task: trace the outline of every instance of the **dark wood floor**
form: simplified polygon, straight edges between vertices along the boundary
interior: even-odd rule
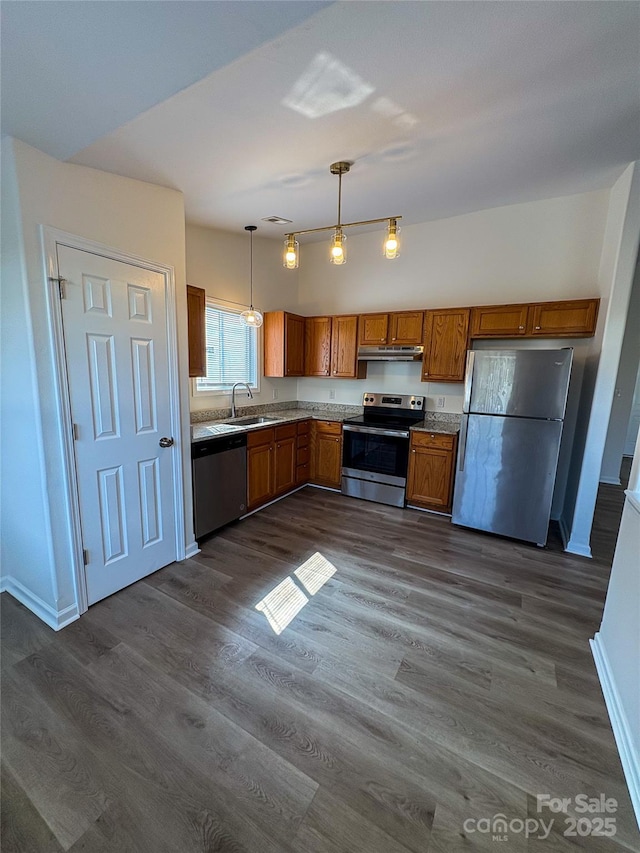
[[[2,724],[2,851],[227,851],[237,853],[454,853],[458,851],[619,851],[640,849],[639,838],[588,643],[599,625],[609,571],[607,555],[591,561],[562,554],[556,539],[546,551],[454,527],[445,518],[363,502],[309,487],[211,538],[197,558],[169,567],[102,602],[57,635],[7,595],[2,595],[3,667]],[[566,797],[603,794],[618,799],[616,838],[564,837],[565,815],[536,812],[536,794]],[[546,840],[526,839],[516,826],[505,842],[474,829],[474,821],[500,813],[509,821],[555,817],[554,827]],[[320,569],[293,572],[318,552]],[[317,591],[328,560],[337,570]],[[608,506],[618,491],[600,495]]]

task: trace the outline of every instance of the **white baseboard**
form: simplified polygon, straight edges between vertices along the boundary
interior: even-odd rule
[[[585,557],[592,558],[592,554],[590,545],[574,541],[570,539],[565,546],[565,552]]]
[[[310,484],[305,483],[291,491],[276,498],[264,504],[249,512],[242,516],[239,520],[243,520],[258,512],[262,511],[264,509],[305,488]]]
[[[32,593],[18,581],[11,577],[4,577],[1,582],[0,591],[7,592],[22,604],[55,631],[59,630],[78,619],[80,615],[76,604],[72,604],[60,611],[55,610],[40,598]]]
[[[200,553],[200,549],[198,546],[198,542],[194,541],[186,547],[185,552],[185,559],[189,559]]]
[[[631,800],[639,827],[640,827],[640,756],[638,744],[634,742],[630,722],[627,718],[617,690],[606,652],[598,631],[590,644],[600,682],[624,773]]]
[[[620,477],[611,477],[601,476],[599,480],[601,484],[615,485],[617,486],[621,485]]]

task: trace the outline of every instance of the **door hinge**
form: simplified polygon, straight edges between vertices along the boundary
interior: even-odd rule
[[[89,563],[89,552],[87,549],[83,549],[83,562],[86,567]]]
[[[66,299],[66,293],[65,289],[66,279],[60,278],[51,277],[48,279],[52,282],[57,282],[58,286],[59,299]]]
[[[79,428],[78,424],[74,423],[72,425],[73,434],[73,438],[75,441],[79,440]]]

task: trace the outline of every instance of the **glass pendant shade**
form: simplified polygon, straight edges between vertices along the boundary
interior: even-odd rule
[[[261,312],[252,307],[244,311],[240,315],[240,320],[244,325],[257,328],[263,326],[263,316]]]
[[[340,265],[346,262],[346,238],[341,228],[339,227],[335,229],[331,244],[330,257],[330,262],[335,265]]]
[[[394,259],[398,257],[400,253],[399,248],[399,236],[400,229],[394,219],[389,220],[387,237],[384,242],[383,249],[384,254],[387,259]]]
[[[284,253],[283,266],[288,269],[296,269],[299,265],[299,243],[295,240],[295,236],[291,235],[288,235],[285,240],[285,249]]]

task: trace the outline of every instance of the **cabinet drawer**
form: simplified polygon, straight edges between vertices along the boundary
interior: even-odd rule
[[[275,427],[275,440],[278,441],[296,436],[296,424],[294,423],[284,425]]]
[[[411,432],[411,442],[412,446],[430,447],[451,450],[454,448],[455,435],[446,434],[423,432]]]
[[[342,422],[319,420],[315,422],[315,427],[317,432],[320,433],[334,435],[341,435],[342,431]]]
[[[298,434],[297,439],[297,447],[300,448],[308,446],[310,442],[310,433],[306,433],[302,434]]]
[[[307,420],[297,422],[297,432],[299,436],[309,434],[310,430],[310,422],[311,421]]]
[[[266,428],[248,432],[247,439],[247,445],[249,448],[265,444],[269,444],[274,442],[275,437],[273,428]]]
[[[307,447],[298,447],[297,452],[297,466],[308,463],[310,459],[310,449],[307,445]]]

